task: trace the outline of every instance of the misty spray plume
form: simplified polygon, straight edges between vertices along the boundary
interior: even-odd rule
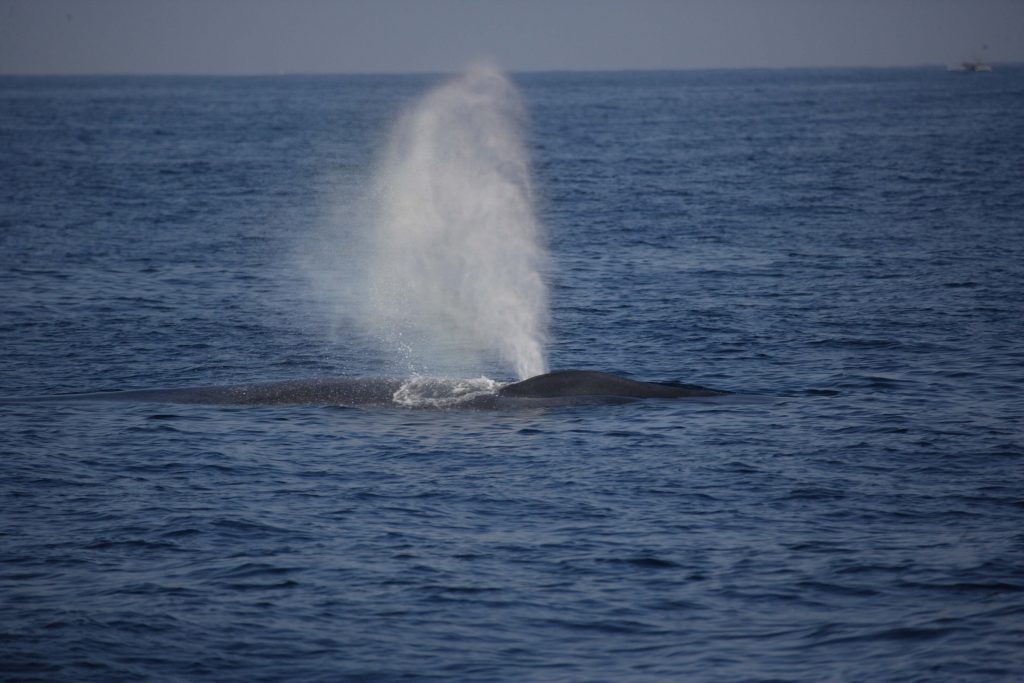
[[[543,275],[548,260],[535,212],[530,162],[524,142],[525,111],[515,88],[495,67],[479,66],[429,92],[399,118],[376,173],[370,200],[371,218],[363,255],[365,277],[361,321],[369,330],[422,368],[480,369],[480,363],[494,359],[523,379],[546,372],[545,347],[548,312],[547,291]]]

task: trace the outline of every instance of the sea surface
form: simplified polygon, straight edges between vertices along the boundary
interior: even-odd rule
[[[527,109],[539,215],[551,254],[551,367],[602,370],[645,380],[690,382],[737,392],[733,401],[661,400],[529,410],[234,406],[91,401],[0,404],[0,679],[15,681],[458,681],[462,682],[847,681],[1020,681],[1024,668],[1024,66],[983,74],[946,73],[942,68],[513,74]],[[366,189],[397,114],[442,79],[428,76],[0,78],[0,397],[395,374],[397,353],[348,323],[302,267],[323,236]],[[478,376],[511,381],[509,367],[480,366]]]

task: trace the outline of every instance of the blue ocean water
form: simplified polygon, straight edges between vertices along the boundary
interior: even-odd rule
[[[540,214],[552,254],[550,366],[608,371],[648,380],[692,382],[738,392],[732,402],[670,401],[518,411],[423,410],[318,406],[220,406],[93,402],[0,405],[0,670],[9,680],[678,681],[1003,681],[1024,676],[1024,118],[1024,67],[1004,67],[990,74],[954,74],[932,69],[525,74],[513,77],[527,105]],[[313,235],[364,190],[396,114],[437,81],[433,77],[1,78],[0,100],[0,397],[388,373],[395,355],[344,323],[298,267]],[[507,368],[481,367],[480,374],[510,380]]]

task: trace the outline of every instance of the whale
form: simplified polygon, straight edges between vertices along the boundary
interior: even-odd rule
[[[638,381],[602,372],[578,370],[561,370],[533,377],[501,388],[497,394],[504,397],[539,398],[574,397],[661,398],[684,398],[722,396],[729,392],[688,384],[670,384]]]
[[[310,405],[451,408],[507,409],[550,406],[622,403],[645,399],[703,398],[728,395],[729,392],[688,384],[644,382],[602,372],[581,370],[561,370],[502,385],[484,380],[483,384],[473,385],[474,380],[416,379],[342,377],[222,386],[114,391],[13,398],[0,398],[0,404],[79,401],[116,401],[245,406],[288,405]]]
[[[391,405],[394,401],[394,395],[402,386],[404,380],[384,378],[319,378],[310,380],[295,380],[237,385],[112,391],[0,399],[0,403],[25,403],[79,401],[116,401],[219,405],[346,405],[350,406],[371,405]]]

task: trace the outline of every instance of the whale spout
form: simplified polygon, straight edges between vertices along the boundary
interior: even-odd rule
[[[731,393],[694,385],[680,384],[663,384],[637,381],[601,372],[576,370],[564,370],[541,375],[503,387],[498,394],[503,397],[544,398],[572,396],[609,396],[631,398],[666,398],[722,396]]]

